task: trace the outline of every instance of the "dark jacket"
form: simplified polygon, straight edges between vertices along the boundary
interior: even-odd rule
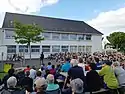
[[[21,84],[21,86],[25,88],[29,91],[32,92],[33,90],[33,79],[29,77],[24,77],[26,78],[22,79]]]
[[[99,75],[95,70],[93,70],[89,71],[86,75],[86,84],[89,91],[96,91],[100,90],[102,86],[101,81],[101,79]]]
[[[40,57],[41,60],[45,59],[44,58],[44,54],[41,54]]]
[[[7,88],[9,89],[5,89],[1,91],[1,94],[25,94],[25,91],[21,90],[17,88]]]
[[[73,80],[73,79],[80,78],[82,80],[83,80],[84,83],[84,77],[85,79],[83,68],[78,66],[73,66],[75,67],[70,68],[68,72],[69,77]]]

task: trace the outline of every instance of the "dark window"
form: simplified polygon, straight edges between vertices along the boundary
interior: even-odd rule
[[[86,35],[86,40],[91,40],[91,35]]]
[[[14,45],[8,45],[7,48],[7,53],[16,53],[16,46]]]

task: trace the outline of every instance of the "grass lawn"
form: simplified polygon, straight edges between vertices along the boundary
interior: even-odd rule
[[[1,79],[8,73],[0,73],[0,79]]]

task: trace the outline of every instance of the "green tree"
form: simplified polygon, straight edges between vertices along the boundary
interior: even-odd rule
[[[111,44],[114,48],[120,51],[125,52],[125,33],[123,32],[115,32],[113,33],[108,36],[107,37],[107,38]]]
[[[15,37],[15,42],[19,44],[27,44],[28,46],[28,47],[30,54],[30,61],[31,59],[31,43],[34,43],[39,42],[45,39],[39,35],[44,31],[36,25],[30,24],[23,24],[19,22],[15,21],[14,24],[15,34],[14,39]]]

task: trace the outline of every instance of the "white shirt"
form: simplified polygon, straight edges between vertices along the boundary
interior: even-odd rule
[[[85,71],[85,64],[83,63],[79,63],[78,66],[83,68],[84,73]]]
[[[36,70],[32,69],[31,68],[29,77],[33,79],[35,79],[36,75]]]

